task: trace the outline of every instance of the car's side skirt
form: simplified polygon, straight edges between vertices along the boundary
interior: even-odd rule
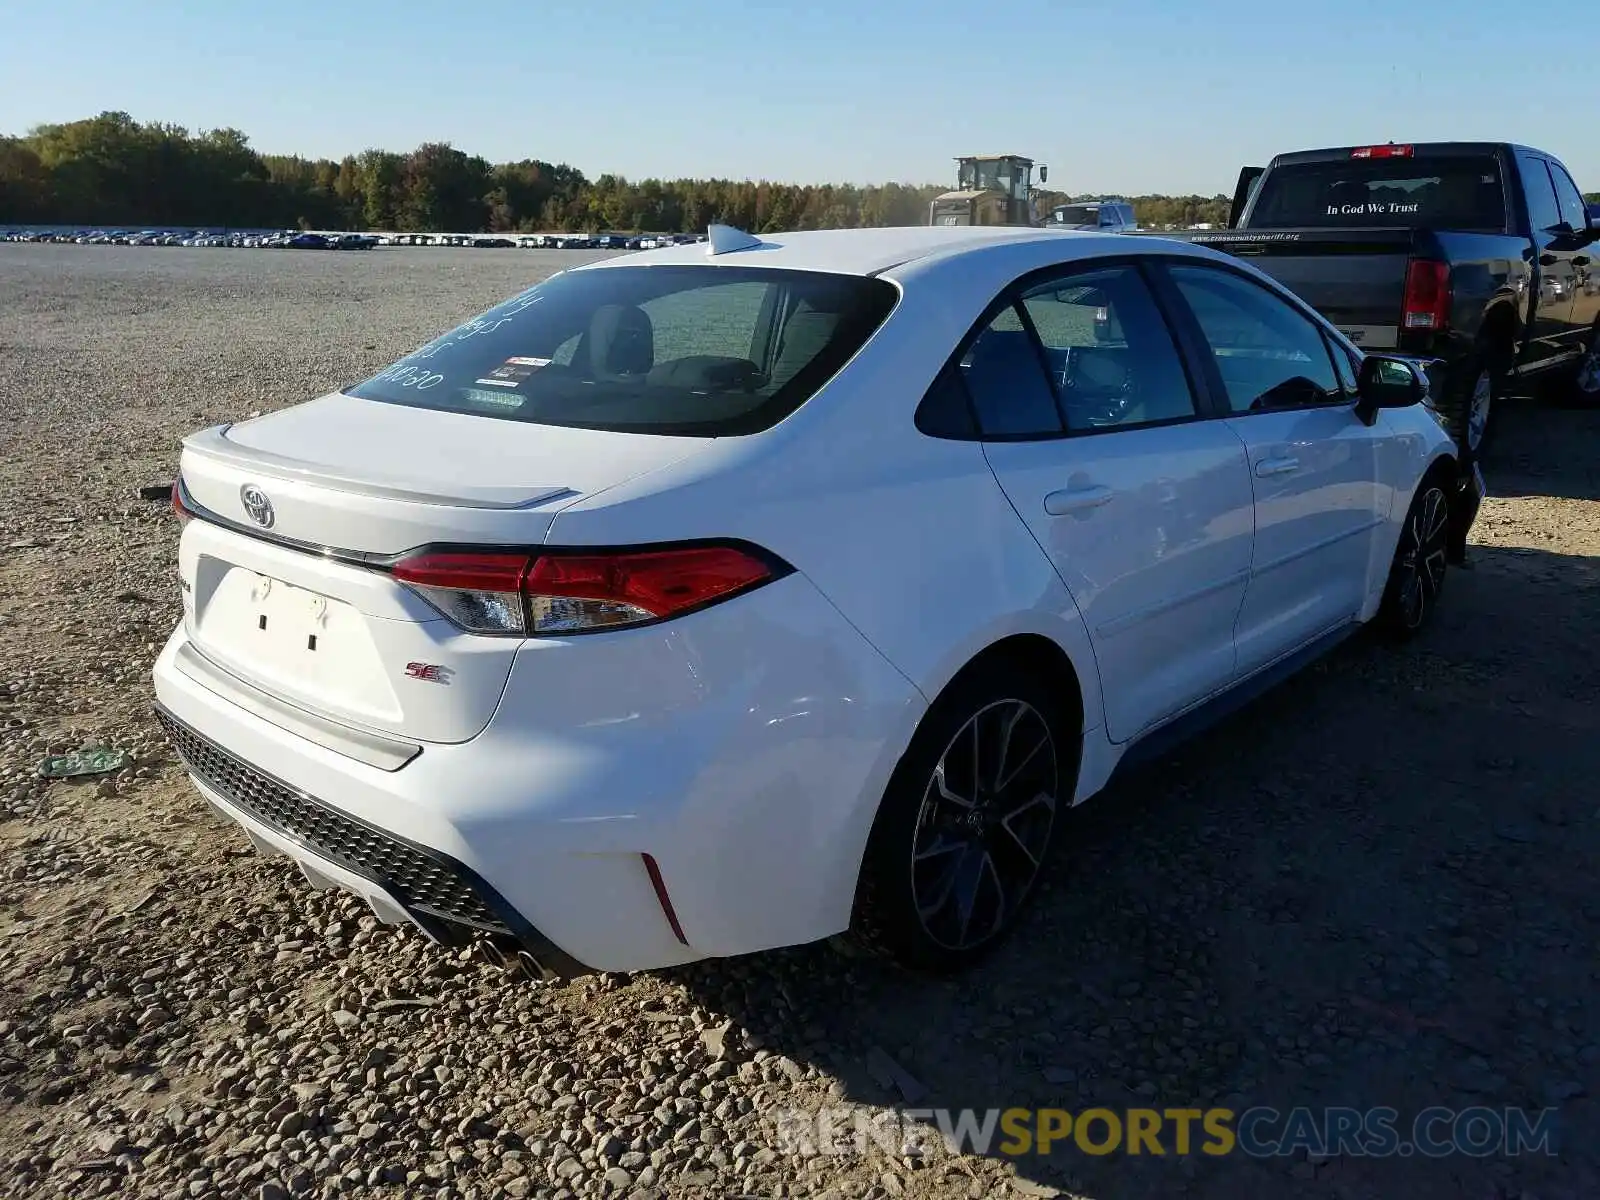
[[[1125,772],[1161,756],[1227,717],[1340,645],[1363,626],[1353,621],[1336,627],[1169,720],[1139,735],[1120,758],[1108,781],[1108,785]]]

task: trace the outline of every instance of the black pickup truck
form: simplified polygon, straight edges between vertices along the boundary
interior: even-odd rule
[[[1550,153],[1508,143],[1435,143],[1322,149],[1278,155],[1267,167],[1241,171],[1229,230],[1175,235],[1246,259],[1293,290],[1364,348],[1439,360],[1438,403],[1460,445],[1474,459],[1482,452],[1492,428],[1493,405],[1511,379],[1558,373],[1588,402],[1600,404],[1600,271],[1591,259],[1600,253],[1600,226],[1566,168]]]

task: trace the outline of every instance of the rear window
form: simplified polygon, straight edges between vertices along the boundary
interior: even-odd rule
[[[1506,207],[1498,161],[1492,156],[1444,157],[1427,156],[1291,163],[1272,168],[1262,177],[1248,223],[1249,228],[1397,226],[1493,232],[1506,229]]]
[[[1053,218],[1056,223],[1071,225],[1098,225],[1100,211],[1099,207],[1077,206],[1062,206],[1053,209]]]
[[[826,273],[770,269],[688,265],[608,268],[564,272],[473,319],[346,392],[375,401],[533,423],[616,431],[711,437],[755,432],[774,424],[803,404],[853,356],[893,309],[898,291],[884,280]]]

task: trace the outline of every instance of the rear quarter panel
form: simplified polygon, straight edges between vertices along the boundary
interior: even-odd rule
[[[1493,347],[1522,348],[1536,291],[1537,268],[1533,261],[1532,244],[1527,238],[1509,235],[1442,232],[1433,235],[1441,258],[1450,264],[1452,291],[1450,329],[1464,350],[1486,338]]]
[[[1086,724],[1099,725],[1102,711],[1094,662],[1081,618],[1061,581],[1001,491],[977,443],[928,438],[913,427],[914,409],[955,345],[1001,287],[1026,270],[1081,253],[1088,242],[1100,253],[1128,252],[1121,235],[1084,235],[1079,247],[1066,244],[1079,235],[1053,233],[1045,240],[993,248],[966,261],[921,266],[895,313],[859,356],[795,414],[768,432],[720,444],[715,450],[581,501],[561,512],[551,529],[550,544],[628,543],[712,536],[746,538],[780,555],[806,575],[858,630],[930,700],[936,697],[960,668],[987,646],[1008,635],[1032,632],[1049,638],[1065,649],[1079,673]]]

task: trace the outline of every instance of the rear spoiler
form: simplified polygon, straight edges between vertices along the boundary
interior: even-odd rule
[[[194,456],[273,479],[307,483],[337,491],[404,502],[462,508],[513,509],[536,506],[572,492],[566,487],[533,485],[512,487],[449,482],[445,491],[440,480],[352,477],[316,463],[245,446],[227,437],[232,424],[220,424],[191,434],[182,441],[183,456]]]

